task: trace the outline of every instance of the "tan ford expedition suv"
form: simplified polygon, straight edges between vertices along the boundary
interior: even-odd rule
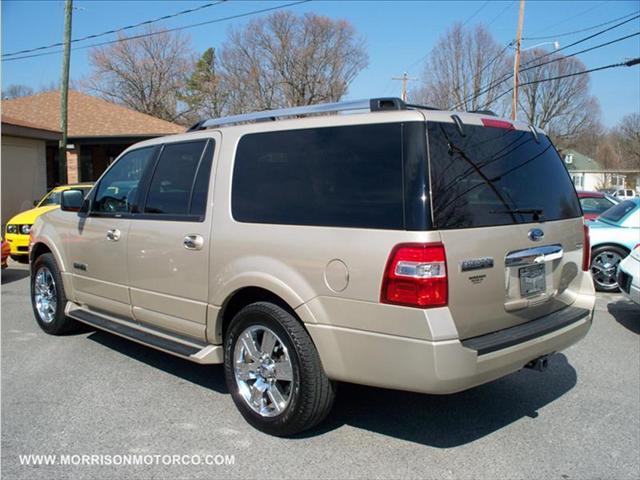
[[[199,122],[184,134],[144,141],[129,148],[105,172],[85,200],[80,190],[64,191],[61,209],[44,214],[32,230],[30,253],[32,263],[31,292],[35,318],[45,332],[60,335],[79,321],[200,364],[223,363],[228,387],[240,412],[253,426],[274,435],[290,435],[312,427],[329,413],[337,380],[431,394],[455,393],[528,367],[544,370],[548,356],[578,342],[590,328],[595,297],[589,270],[589,242],[576,192],[556,150],[544,132],[485,113],[449,112],[408,105],[397,99],[375,99],[262,112]]]

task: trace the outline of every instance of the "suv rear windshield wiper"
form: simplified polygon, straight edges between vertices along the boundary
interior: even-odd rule
[[[488,212],[494,214],[529,214],[533,215],[533,219],[536,221],[542,217],[544,213],[543,209],[539,208],[515,208],[517,209],[495,210]]]

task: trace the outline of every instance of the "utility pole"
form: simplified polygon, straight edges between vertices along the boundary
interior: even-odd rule
[[[524,15],[525,0],[520,0],[519,14],[517,31],[516,44],[516,50],[514,64],[514,83],[512,105],[512,111],[511,115],[512,121],[516,119],[518,100],[518,72],[520,64],[521,41],[523,25]]]
[[[407,100],[407,82],[410,81],[417,80],[417,78],[413,77],[409,77],[407,72],[404,72],[402,76],[400,77],[392,77],[392,80],[401,80],[402,82],[402,101],[406,102]]]
[[[61,82],[60,88],[61,92],[60,98],[61,98],[60,112],[61,114],[60,123],[62,134],[59,146],[59,167],[60,169],[59,176],[62,183],[66,183],[67,128],[68,96],[69,76],[70,54],[70,50],[72,23],[72,18],[73,0],[66,0],[65,7],[64,45]]]

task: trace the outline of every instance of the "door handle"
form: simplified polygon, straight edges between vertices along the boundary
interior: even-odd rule
[[[113,241],[117,241],[120,239],[121,233],[119,229],[109,229],[106,234],[107,241],[108,240]]]
[[[204,238],[200,235],[194,234],[186,235],[183,241],[183,245],[186,249],[193,250],[202,250],[204,243]]]

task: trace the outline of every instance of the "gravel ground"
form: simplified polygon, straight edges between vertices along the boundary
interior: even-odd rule
[[[2,274],[1,337],[1,465],[3,478],[39,479],[72,478],[481,478],[493,479],[534,478],[580,479],[589,478],[640,479],[640,308],[616,294],[599,295],[593,329],[583,341],[552,358],[548,372],[522,371],[478,388],[450,396],[426,396],[341,383],[335,408],[329,418],[317,429],[295,439],[278,439],[258,432],[245,423],[227,394],[221,366],[199,366],[99,331],[88,331],[63,337],[48,336],[36,326],[28,300],[28,270],[13,263]],[[233,456],[233,465],[166,465],[164,460],[148,465],[97,465],[127,454],[200,456],[201,462],[222,460],[215,455]],[[92,464],[60,465],[60,455],[115,455],[115,457],[93,457]],[[55,465],[23,465],[20,455],[58,455]]]

